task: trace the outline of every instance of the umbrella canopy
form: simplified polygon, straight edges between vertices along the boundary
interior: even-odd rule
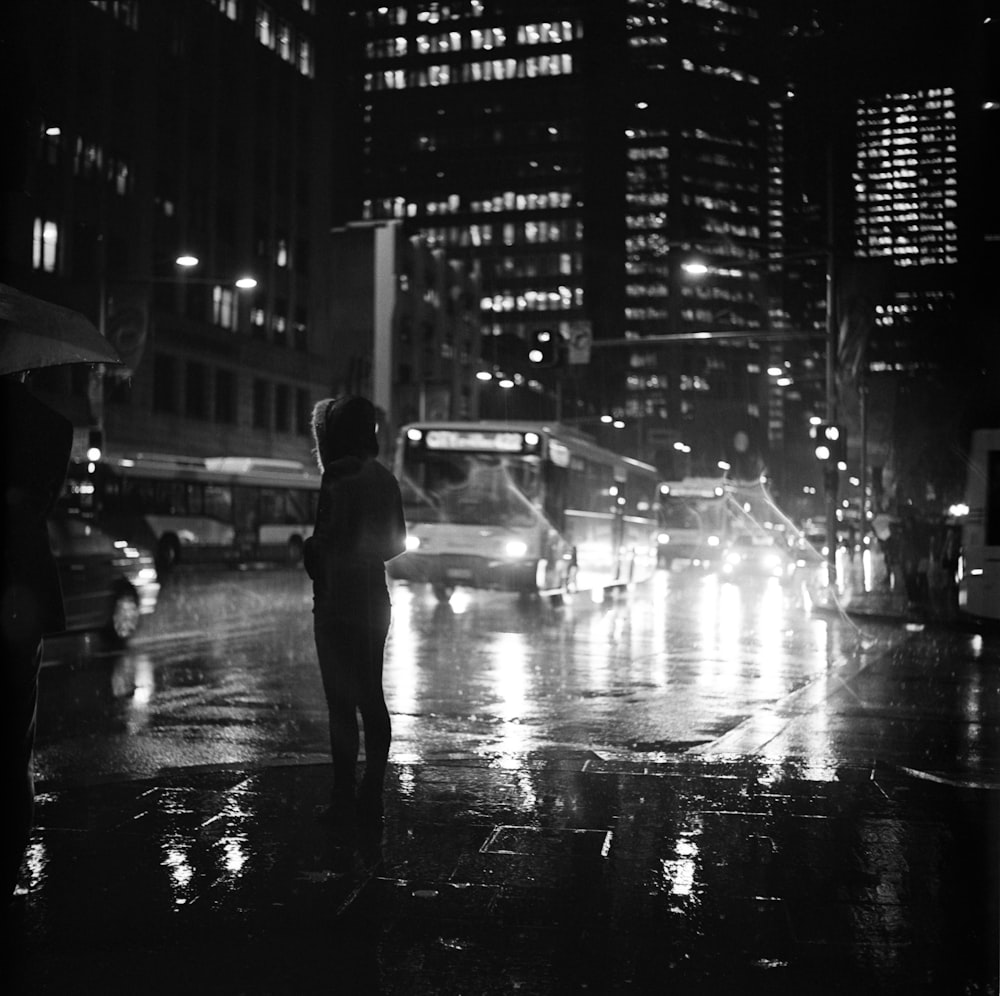
[[[118,353],[85,316],[77,312],[25,294],[7,285],[0,284],[0,375],[58,365],[82,363],[121,363]]]

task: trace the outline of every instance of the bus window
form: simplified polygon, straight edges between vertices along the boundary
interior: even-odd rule
[[[288,509],[288,522],[296,524],[309,524],[315,520],[315,492],[300,490],[291,490],[287,493]]]
[[[235,515],[234,524],[238,533],[252,534],[256,535],[257,526],[259,522],[258,491],[254,488],[238,484],[234,489],[234,507]]]
[[[171,515],[186,515],[186,506],[184,484],[178,481],[152,481],[154,488],[154,498],[152,507],[158,514]]]
[[[204,490],[204,514],[209,517],[227,523],[232,521],[232,509],[233,503],[231,487],[208,484]]]
[[[513,473],[509,460],[489,454],[435,453],[408,455],[402,488],[408,521],[432,521],[439,519],[464,524],[529,525],[537,520],[537,513],[531,502],[518,485],[517,476],[530,480],[532,489],[537,490],[537,471]]]
[[[544,513],[548,521],[559,532],[565,531],[565,510],[567,506],[567,481],[569,472],[567,467],[561,466],[548,462],[545,466]]]
[[[186,484],[184,493],[186,514],[189,515],[200,516],[203,512],[203,493],[201,484],[191,483]]]

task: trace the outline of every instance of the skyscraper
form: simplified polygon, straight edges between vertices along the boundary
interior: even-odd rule
[[[560,374],[568,393],[562,416],[587,418],[611,410],[645,424],[646,451],[655,435],[667,442],[721,403],[728,422],[700,455],[711,462],[724,455],[721,434],[761,415],[756,362],[747,383],[747,350],[719,350],[709,370],[704,353],[609,347],[607,343],[707,328],[736,330],[766,327],[770,320],[759,261],[781,246],[781,123],[777,82],[769,79],[761,41],[768,27],[756,5],[704,0],[590,0],[586,2],[479,0],[439,3],[410,0],[392,5],[353,3],[345,26],[361,59],[357,212],[366,219],[399,218],[407,228],[480,268],[486,330],[494,336],[527,338],[537,328],[567,335],[582,326],[595,341],[590,369]],[[699,253],[711,263],[711,279],[690,283],[682,266]]]

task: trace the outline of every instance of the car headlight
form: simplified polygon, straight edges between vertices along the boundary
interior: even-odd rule
[[[667,545],[670,541],[670,537],[668,533],[659,533],[657,539],[658,543],[661,545]]]
[[[512,539],[507,542],[505,548],[505,552],[508,557],[516,559],[522,557],[527,553],[528,547],[524,541],[519,539]]]
[[[719,546],[720,540],[718,536],[714,535],[710,535],[707,540],[708,546],[713,547]]]
[[[778,569],[781,565],[781,557],[777,554],[774,553],[767,555],[765,562],[770,569]]]
[[[732,567],[739,565],[741,558],[740,554],[735,552],[729,552],[726,557],[726,563]]]
[[[420,540],[419,537],[413,534],[407,534],[405,541],[405,548],[407,552],[412,552],[419,548],[420,544]]]

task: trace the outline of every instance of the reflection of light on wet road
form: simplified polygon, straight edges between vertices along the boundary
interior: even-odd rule
[[[174,892],[174,898],[175,904],[180,905],[187,903],[188,897],[185,893],[194,876],[194,870],[190,862],[187,849],[175,840],[164,841],[164,857],[161,863],[168,871],[169,880]]]
[[[116,662],[111,677],[112,689],[116,697],[127,699],[127,725],[129,733],[140,733],[148,727],[150,720],[150,707],[153,702],[156,690],[155,667],[151,656],[145,652],[137,652],[121,656]]]
[[[248,860],[248,854],[246,853],[247,839],[245,835],[235,835],[221,838],[219,844],[223,852],[223,866],[225,870],[233,875],[238,875],[243,869]]]
[[[412,716],[418,710],[419,670],[416,664],[421,636],[414,623],[413,610],[414,588],[396,583],[391,589],[392,607],[392,620],[385,653],[386,674],[384,683],[391,712]]]
[[[693,892],[696,870],[697,857],[699,850],[696,842],[686,836],[681,836],[675,843],[676,859],[662,859],[662,869],[665,891],[676,896],[690,896]]]
[[[523,762],[523,756],[530,739],[530,732],[523,724],[528,705],[527,697],[528,677],[526,666],[527,651],[523,634],[514,632],[496,633],[488,649],[493,662],[490,674],[494,682],[494,697],[502,724],[500,730],[500,739],[493,747],[499,755],[496,761],[496,766],[516,770]]]
[[[28,870],[29,879],[27,888],[29,892],[40,892],[45,880],[45,872],[48,862],[47,852],[43,839],[38,838],[30,841],[25,850],[24,859],[24,867]],[[36,805],[42,802],[44,797],[40,794],[36,799]]]

